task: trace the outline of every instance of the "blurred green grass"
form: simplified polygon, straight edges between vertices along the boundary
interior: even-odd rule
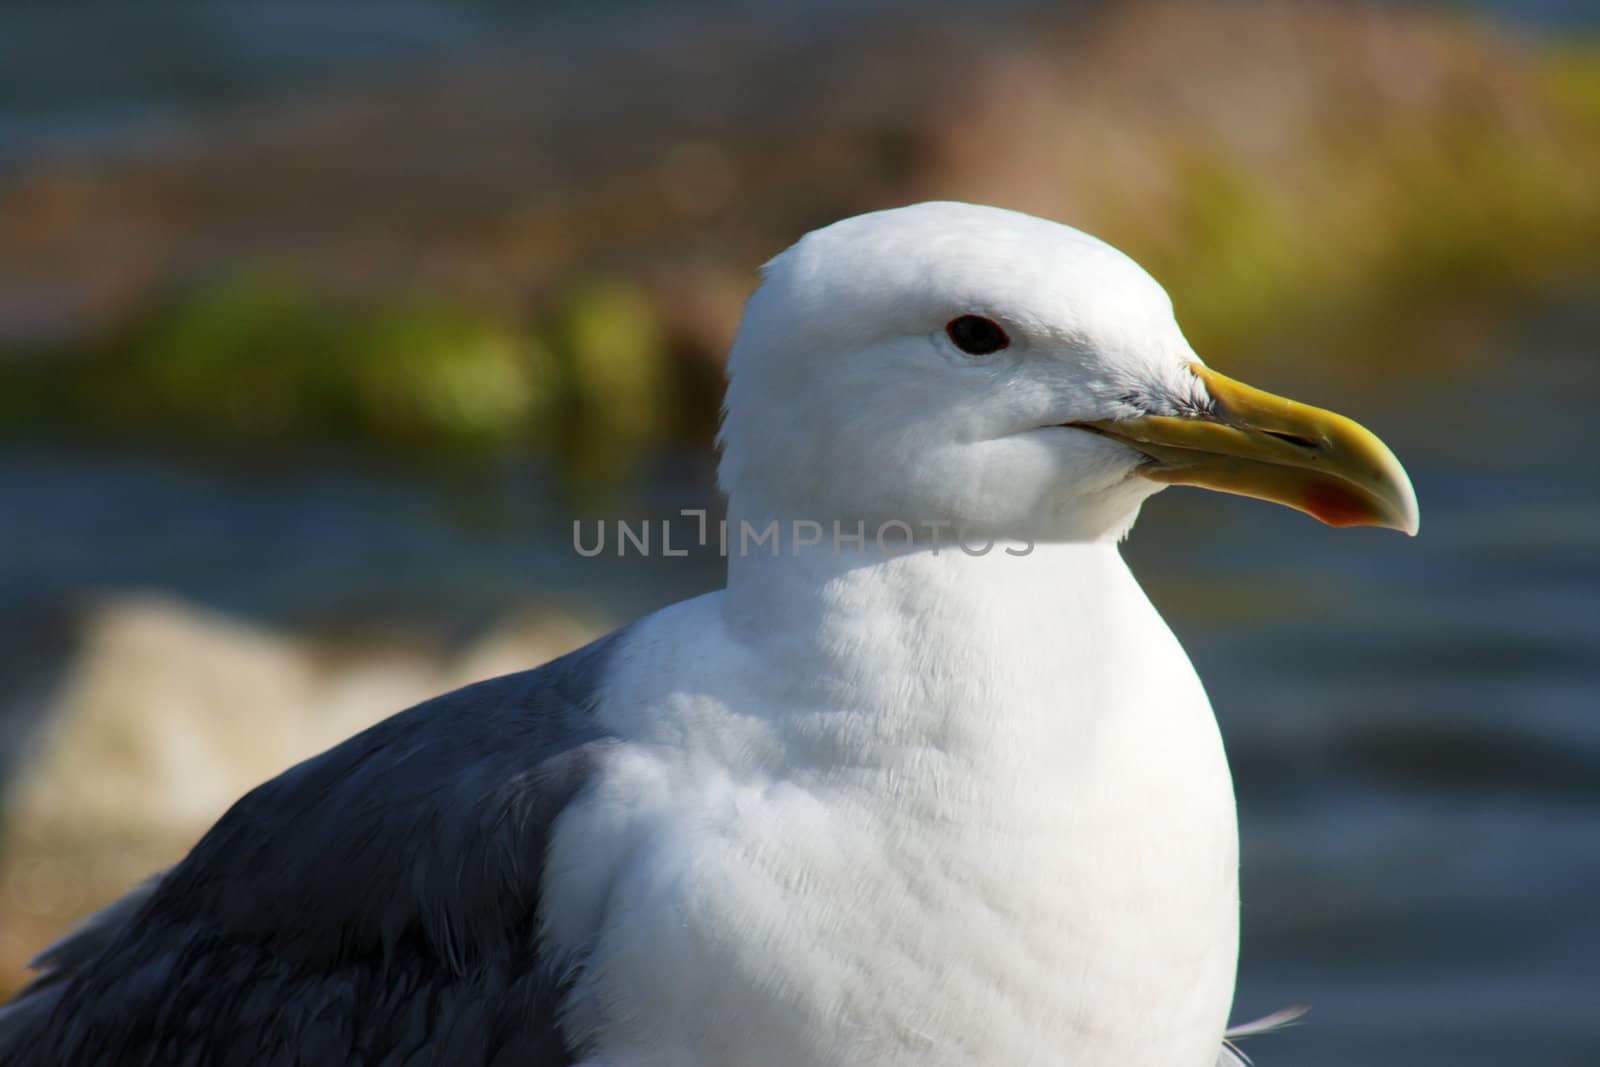
[[[166,297],[103,337],[0,367],[0,417],[15,428],[234,447],[271,441],[368,446],[391,451],[428,451],[469,459],[518,450],[550,456],[578,480],[609,478],[685,430],[675,391],[691,384],[669,376],[665,333],[647,297],[625,280],[596,279],[570,285],[545,307],[525,316],[428,295],[358,299],[327,293],[288,269],[250,268]]]

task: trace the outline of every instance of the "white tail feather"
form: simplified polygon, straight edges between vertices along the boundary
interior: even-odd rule
[[[1234,1039],[1256,1036],[1276,1031],[1295,1024],[1310,1010],[1310,1004],[1293,1004],[1246,1023],[1238,1024],[1227,1029],[1224,1034],[1225,1038]]]
[[[1251,1067],[1253,1061],[1234,1043],[1237,1039],[1257,1036],[1277,1031],[1296,1024],[1310,1009],[1309,1004],[1295,1004],[1280,1009],[1254,1020],[1230,1027],[1225,1031],[1223,1046],[1220,1052],[1216,1067]]]

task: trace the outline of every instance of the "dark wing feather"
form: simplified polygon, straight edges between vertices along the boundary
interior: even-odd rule
[[[0,1012],[0,1062],[10,1065],[334,1064],[567,1065],[575,1062],[558,1029],[556,1012],[570,975],[540,955],[537,937],[540,879],[551,826],[611,743],[590,714],[616,634],[538,669],[475,684],[412,708],[287,771],[239,800],[178,865],[111,907],[39,957],[40,978]]]

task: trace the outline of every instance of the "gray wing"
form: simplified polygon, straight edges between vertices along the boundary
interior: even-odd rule
[[[576,1061],[556,1025],[558,1005],[574,975],[539,955],[539,888],[551,824],[586,781],[595,762],[611,743],[591,718],[596,693],[617,634],[537,669],[478,683],[400,713],[255,789],[233,806],[178,865],[137,889],[39,956],[40,977],[0,1012],[0,1062],[8,1065],[357,1064],[520,1065],[566,1067]]]

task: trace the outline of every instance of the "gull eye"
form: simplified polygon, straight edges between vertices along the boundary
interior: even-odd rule
[[[951,320],[946,327],[946,333],[959,349],[970,355],[987,355],[1009,346],[1009,337],[1001,326],[990,319],[976,315],[964,315]]]

